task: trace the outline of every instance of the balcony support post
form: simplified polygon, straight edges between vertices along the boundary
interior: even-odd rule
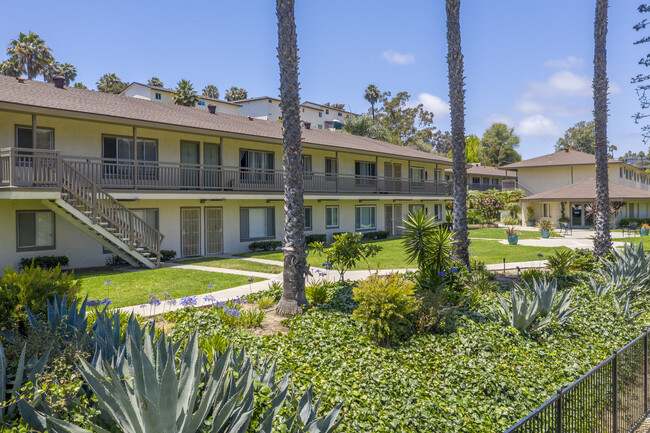
[[[376,171],[375,176],[376,188],[376,192],[379,192],[379,178],[378,174],[379,170],[378,160],[378,156],[376,156],[375,161],[375,167]],[[385,172],[384,174],[384,179],[385,177]]]
[[[33,149],[37,149],[37,116],[36,114],[32,114],[32,147]]]
[[[335,166],[336,185],[336,191],[337,193],[340,192],[339,189],[339,153],[340,152],[336,151],[335,156],[335,160],[336,168]]]
[[[133,125],[132,132],[133,148],[132,152],[133,168],[132,176],[133,188],[137,190],[137,173],[138,169],[137,164],[137,127]]]

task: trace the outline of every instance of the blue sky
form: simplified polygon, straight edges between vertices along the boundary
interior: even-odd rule
[[[246,88],[251,96],[278,96],[278,81],[276,21],[273,0],[201,1],[39,1],[5,3],[0,21],[0,41],[7,43],[21,31],[34,30],[42,35],[59,61],[68,61],[78,67],[78,79],[90,87],[106,72],[114,72],[125,81],[145,81],[155,74],[170,88],[181,78],[190,79],[199,90],[208,83],[216,84],[222,94],[232,85]],[[503,121],[513,126],[522,139],[520,151],[525,158],[549,152],[564,130],[578,121],[592,119],[591,85],[593,49],[593,20],[595,0],[493,0],[487,1],[463,0],[461,11],[462,39],[467,79],[467,132],[481,135],[492,121]],[[362,90],[372,82],[382,90],[406,91],[436,114],[435,125],[442,130],[449,129],[444,1],[420,0],[385,1],[354,0],[297,0],[296,13],[300,54],[301,98],[316,102],[340,102],[356,113],[369,109]],[[618,148],[617,156],[628,150],[645,150],[639,128],[630,117],[640,108],[630,77],[645,70],[636,63],[650,49],[631,44],[640,36],[631,28],[641,17],[636,10],[637,2],[611,1],[608,41],[609,73],[611,84],[609,138]]]

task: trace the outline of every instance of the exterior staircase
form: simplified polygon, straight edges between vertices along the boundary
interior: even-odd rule
[[[528,196],[533,194],[531,191],[516,180],[503,180],[502,185],[502,190],[512,190],[519,189],[523,191],[524,191],[525,195]]]

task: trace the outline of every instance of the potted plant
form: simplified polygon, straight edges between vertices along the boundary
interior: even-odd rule
[[[650,232],[650,224],[645,223],[641,226],[640,231],[640,235],[643,236],[648,236]]]
[[[540,220],[537,226],[540,230],[542,238],[549,238],[551,233],[555,228],[553,222],[549,219],[545,219],[547,220]]]
[[[518,237],[519,233],[514,226],[510,226],[505,228],[505,232],[507,236],[508,242],[511,245],[517,245],[518,241]]]
[[[535,226],[535,222],[534,215],[535,217],[535,212],[533,207],[526,207],[527,224],[530,226]]]

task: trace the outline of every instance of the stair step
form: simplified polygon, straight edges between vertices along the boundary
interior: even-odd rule
[[[108,222],[103,221],[99,221],[97,224],[101,226],[108,226]]]
[[[140,254],[143,255],[141,256],[147,257],[151,256],[151,253],[147,252],[144,252]]]

